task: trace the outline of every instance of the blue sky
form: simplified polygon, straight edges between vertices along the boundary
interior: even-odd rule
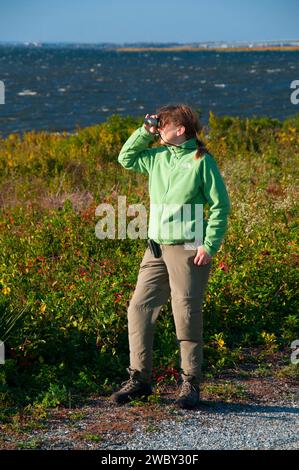
[[[298,0],[211,0],[207,1],[197,0],[171,1],[167,0],[48,0],[0,0],[0,41],[28,41],[55,42],[59,41],[76,42],[109,42],[113,43],[136,42],[173,42],[232,41],[251,41],[299,39],[299,29],[298,25],[299,7]]]

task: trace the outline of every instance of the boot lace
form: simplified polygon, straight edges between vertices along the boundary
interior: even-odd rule
[[[192,391],[197,392],[197,389],[195,385],[188,381],[183,381],[181,388],[180,394],[179,396],[189,395],[191,392]]]
[[[138,381],[137,379],[131,378],[130,379],[121,383],[122,389],[124,391],[130,390],[132,387],[133,386],[137,386],[139,382]]]

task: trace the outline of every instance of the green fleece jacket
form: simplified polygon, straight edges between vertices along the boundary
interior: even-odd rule
[[[212,256],[216,254],[223,240],[228,224],[228,216],[231,210],[230,199],[223,179],[215,160],[209,153],[205,153],[199,160],[194,159],[197,147],[195,138],[186,141],[179,146],[168,145],[157,147],[149,148],[149,144],[155,140],[154,134],[149,133],[143,125],[135,131],[124,144],[118,157],[118,161],[124,168],[149,175],[150,217],[148,229],[148,237],[162,244],[186,243],[199,240],[199,245],[203,245],[207,253]],[[202,218],[204,204],[209,205],[209,213],[208,220]],[[200,237],[197,229],[201,223],[201,230]]]

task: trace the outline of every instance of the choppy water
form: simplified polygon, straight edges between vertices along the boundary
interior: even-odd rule
[[[195,107],[201,109],[203,122],[207,121],[210,109],[217,115],[261,116],[265,115],[281,119],[299,112],[299,105],[293,105],[290,100],[290,83],[299,78],[299,51],[279,52],[274,51],[221,53],[213,51],[195,52],[132,52],[128,53],[87,48],[82,49],[49,47],[33,48],[1,45],[0,50],[0,78],[5,84],[5,104],[0,106],[0,134],[5,135],[11,132],[20,132],[32,129],[58,131],[73,131],[78,126],[82,127],[105,121],[107,117],[113,114],[142,116],[155,111],[158,106],[173,102],[186,102]]]

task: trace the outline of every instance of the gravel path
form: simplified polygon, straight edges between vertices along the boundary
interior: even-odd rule
[[[179,420],[175,419],[159,422],[157,431],[146,431],[145,426],[138,426],[125,445],[107,445],[106,449],[122,450],[126,449],[137,450],[198,450],[229,449],[233,450],[256,449],[299,449],[299,403],[276,402],[275,404],[263,405],[255,404],[251,405],[227,404],[217,404],[213,406],[206,405],[195,411],[178,410]]]
[[[66,449],[139,450],[260,450],[272,449],[276,450],[299,449],[299,389],[297,379],[264,377],[226,382],[227,378],[204,384],[201,404],[195,410],[182,410],[173,405],[179,389],[176,385],[160,386],[161,395],[158,403],[132,404],[118,405],[110,402],[109,397],[96,395],[89,398],[81,405],[74,408],[58,407],[47,412],[47,416],[36,421],[32,420],[32,416],[24,414],[12,423],[0,424],[0,449],[37,449],[60,450]],[[224,397],[216,396],[222,392]]]

